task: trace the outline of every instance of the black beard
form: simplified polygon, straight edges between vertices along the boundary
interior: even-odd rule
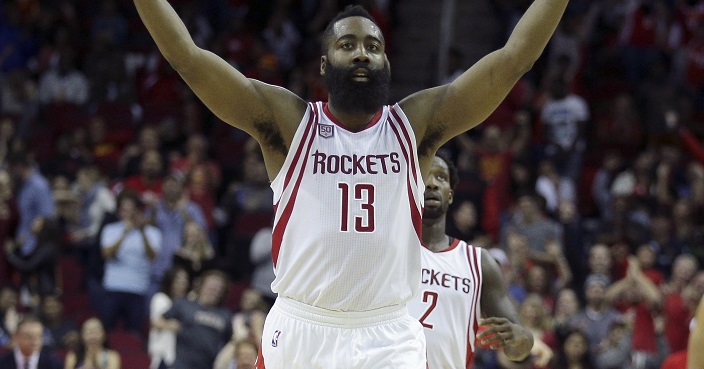
[[[329,94],[329,100],[334,104],[335,108],[347,113],[361,113],[372,114],[377,112],[388,101],[390,81],[390,71],[388,66],[378,70],[369,69],[366,65],[358,65],[348,68],[338,68],[328,63],[325,70],[324,82]],[[365,69],[368,74],[368,80],[365,84],[353,81],[354,71],[359,69]]]
[[[427,207],[423,209],[423,216],[422,214],[423,219],[427,219],[432,220],[440,219],[447,211],[447,209],[443,206],[439,207]]]

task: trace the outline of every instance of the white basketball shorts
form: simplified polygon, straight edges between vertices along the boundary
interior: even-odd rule
[[[370,312],[338,312],[313,307],[290,299],[279,297],[267,316],[264,327],[257,369],[426,369],[426,345],[422,326],[418,321],[409,315],[405,306],[380,309]]]

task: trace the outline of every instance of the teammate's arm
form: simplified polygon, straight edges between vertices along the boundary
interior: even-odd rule
[[[695,315],[695,323],[694,327],[690,333],[688,344],[687,369],[700,369],[704,367],[704,350],[701,348],[704,347],[704,296],[698,304]]]
[[[482,344],[489,344],[491,349],[503,349],[507,358],[512,361],[522,361],[528,357],[533,346],[533,336],[527,329],[520,325],[516,308],[510,299],[498,265],[486,249],[481,249],[482,267],[481,308],[483,318],[479,322],[481,326],[487,326],[487,329],[479,333],[477,337]]]
[[[451,138],[477,125],[488,117],[505,97],[523,74],[530,70],[543,51],[555,29],[567,5],[568,0],[535,0],[517,24],[505,46],[484,57],[450,84],[418,92],[400,103],[413,125],[417,135],[426,136],[439,136],[433,145],[435,149]]]
[[[221,58],[210,52],[199,48],[194,42],[184,24],[167,0],[134,0],[139,15],[165,58],[209,109],[224,122],[244,130],[259,140],[264,138],[254,125],[264,123],[272,123],[285,130],[284,135],[289,141],[306,108],[305,102],[289,91],[254,80],[249,79]]]

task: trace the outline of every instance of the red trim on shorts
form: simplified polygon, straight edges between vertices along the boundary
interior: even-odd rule
[[[261,346],[258,351],[258,355],[257,359],[255,363],[254,369],[266,369],[262,353],[262,351]]]

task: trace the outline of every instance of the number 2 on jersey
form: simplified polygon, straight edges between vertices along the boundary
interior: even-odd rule
[[[375,196],[375,189],[373,184],[363,183],[354,184],[354,198],[363,212],[363,216],[354,216],[354,229],[356,232],[365,233],[373,232],[375,228],[375,210],[374,206]],[[337,187],[341,192],[341,231],[346,232],[349,230],[350,196],[350,187],[348,183],[340,182]]]
[[[438,297],[438,293],[433,291],[429,291],[425,290],[427,291],[423,291],[422,301],[430,304],[429,305],[425,312],[419,320],[423,327],[430,329],[433,329],[433,325],[425,322],[426,317],[427,318],[437,305]]]

